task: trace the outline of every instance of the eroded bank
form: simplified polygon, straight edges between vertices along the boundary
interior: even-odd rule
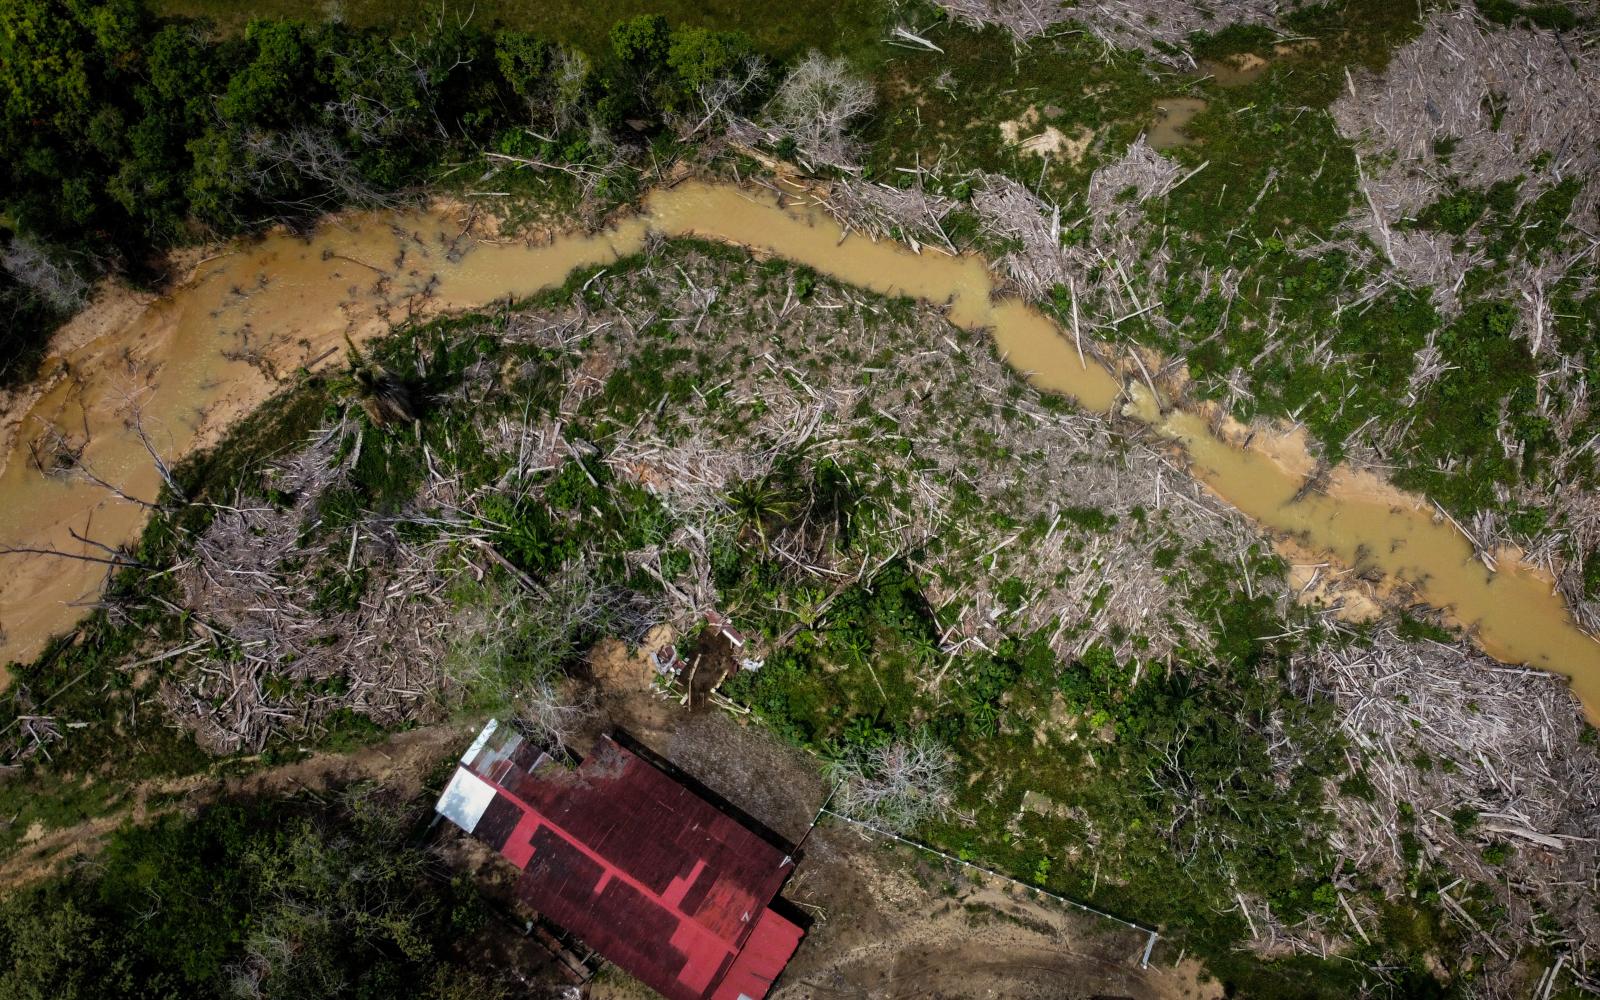
[[[1380,572],[1409,586],[1421,600],[1449,610],[1497,658],[1566,674],[1593,720],[1600,716],[1600,645],[1575,626],[1548,580],[1510,560],[1490,574],[1457,529],[1422,499],[1407,496],[1368,476],[1337,468],[1319,491],[1304,491],[1306,469],[1273,450],[1222,439],[1196,413],[1156,408],[1142,387],[1131,389],[1042,313],[1014,299],[995,297],[996,282],[978,257],[912,253],[899,244],[849,236],[801,194],[784,206],[770,193],[725,185],[686,183],[650,194],[643,211],[598,234],[564,236],[542,244],[474,239],[454,212],[348,216],[327,224],[307,239],[275,235],[204,263],[180,289],[51,361],[46,386],[17,418],[0,473],[0,545],[102,555],[85,537],[112,546],[135,538],[161,483],[148,443],[168,461],[215,442],[226,425],[267,399],[280,376],[336,352],[346,334],[360,341],[405,318],[479,307],[498,299],[521,297],[558,284],[575,268],[602,265],[642,249],[648,232],[733,242],[795,261],[852,285],[943,304],[952,323],[989,331],[1009,363],[1042,389],[1067,394],[1087,409],[1105,412],[1117,405],[1187,450],[1196,473],[1221,497],[1265,526],[1360,570]],[[27,659],[86,612],[104,577],[104,566],[46,555],[6,555],[0,583],[0,659]]]

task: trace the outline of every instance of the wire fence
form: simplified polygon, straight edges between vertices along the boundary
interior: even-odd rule
[[[1122,925],[1148,936],[1140,960],[1140,969],[1148,968],[1153,949],[1160,936],[1155,929],[1106,912],[1079,901],[1068,898],[978,864],[965,860],[923,843],[888,831],[829,809],[825,803],[818,813],[818,820],[823,815],[828,815],[881,836],[921,851],[935,855],[947,861],[1021,887],[1049,898],[1067,906]]]

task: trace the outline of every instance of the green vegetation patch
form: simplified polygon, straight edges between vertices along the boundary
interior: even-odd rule
[[[192,819],[168,815],[143,828],[127,827],[113,835],[100,865],[17,891],[0,904],[0,996],[122,997],[233,996],[244,983],[266,996],[336,997],[422,996],[436,998],[511,997],[510,971],[488,971],[460,942],[488,929],[494,913],[469,880],[451,878],[413,839],[414,824],[430,815],[426,802],[395,803],[378,791],[360,787],[344,791],[333,804],[302,799],[228,803],[207,807]]]

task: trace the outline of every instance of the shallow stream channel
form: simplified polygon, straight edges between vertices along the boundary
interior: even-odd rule
[[[1372,475],[1337,467],[1312,490],[1303,489],[1316,466],[1299,441],[1285,435],[1215,432],[1216,421],[1201,413],[1159,405],[1148,379],[1120,374],[1096,360],[1099,350],[1018,299],[1002,296],[985,262],[847,234],[804,193],[789,197],[729,184],[687,182],[650,193],[640,210],[599,233],[557,237],[542,244],[470,236],[457,209],[402,214],[352,214],[333,218],[307,238],[280,234],[244,243],[195,265],[192,275],[164,297],[146,300],[106,294],[61,333],[42,377],[0,416],[5,465],[0,466],[0,545],[103,556],[85,537],[112,547],[135,539],[162,481],[153,453],[169,462],[216,442],[228,425],[267,400],[282,377],[304,364],[338,365],[345,334],[360,342],[408,318],[478,308],[559,285],[574,268],[601,266],[641,250],[650,232],[725,241],[790,260],[851,285],[943,305],[952,324],[989,333],[1006,361],[1041,389],[1067,395],[1088,411],[1121,413],[1183,448],[1195,475],[1226,501],[1305,552],[1408,589],[1416,598],[1450,613],[1493,657],[1568,675],[1592,722],[1600,718],[1600,644],[1573,624],[1551,581],[1504,552],[1491,572],[1456,525],[1426,499],[1401,493]],[[0,662],[30,658],[88,611],[105,576],[105,566],[41,554],[0,556]]]

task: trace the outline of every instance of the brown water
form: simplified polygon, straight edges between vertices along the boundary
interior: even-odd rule
[[[22,544],[93,553],[69,536],[71,527],[109,544],[132,540],[144,521],[144,510],[79,479],[45,478],[29,460],[28,444],[48,424],[93,431],[81,461],[131,495],[153,497],[158,480],[152,461],[124,422],[128,388],[147,385],[142,398],[145,427],[167,457],[177,456],[216,440],[226,424],[267,398],[274,383],[258,368],[223,355],[268,337],[265,353],[282,372],[339,344],[343,333],[369,337],[406,315],[468,308],[550,287],[576,267],[603,264],[641,248],[647,231],[725,240],[778,255],[878,293],[909,296],[944,305],[953,324],[990,331],[1008,361],[1041,388],[1070,395],[1088,410],[1108,411],[1124,397],[1123,379],[1092,361],[1085,363],[1072,339],[1036,310],[1013,299],[994,299],[995,282],[980,258],[911,253],[899,244],[849,237],[819,212],[733,186],[686,184],[651,194],[642,213],[599,235],[563,237],[546,246],[460,240],[461,223],[446,213],[397,217],[361,216],[322,228],[308,241],[281,236],[242,246],[231,256],[206,264],[179,290],[65,356],[74,378],[61,378],[32,404],[0,472],[0,546]],[[1422,503],[1369,478],[1337,469],[1325,491],[1295,502],[1306,466],[1263,447],[1240,448],[1213,435],[1201,417],[1181,411],[1159,412],[1141,386],[1128,390],[1126,411],[1187,448],[1197,473],[1217,494],[1266,526],[1353,566],[1378,570],[1414,586],[1420,596],[1475,629],[1485,650],[1506,661],[1527,663],[1570,676],[1592,719],[1600,702],[1600,645],[1574,626],[1547,580],[1509,561],[1491,576],[1456,530]],[[93,599],[104,570],[55,557],[1,556],[0,619],[7,631],[0,658],[26,658],[84,614],[74,602]]]
[[[1244,86],[1260,78],[1272,64],[1270,60],[1251,53],[1241,53],[1215,60],[1201,60],[1195,77],[1209,79],[1220,87],[1227,88]]]
[[[1151,148],[1158,150],[1171,149],[1193,143],[1193,138],[1184,130],[1191,120],[1207,107],[1208,102],[1202,98],[1188,97],[1159,98],[1153,105],[1154,119],[1148,131],[1148,142]]]

